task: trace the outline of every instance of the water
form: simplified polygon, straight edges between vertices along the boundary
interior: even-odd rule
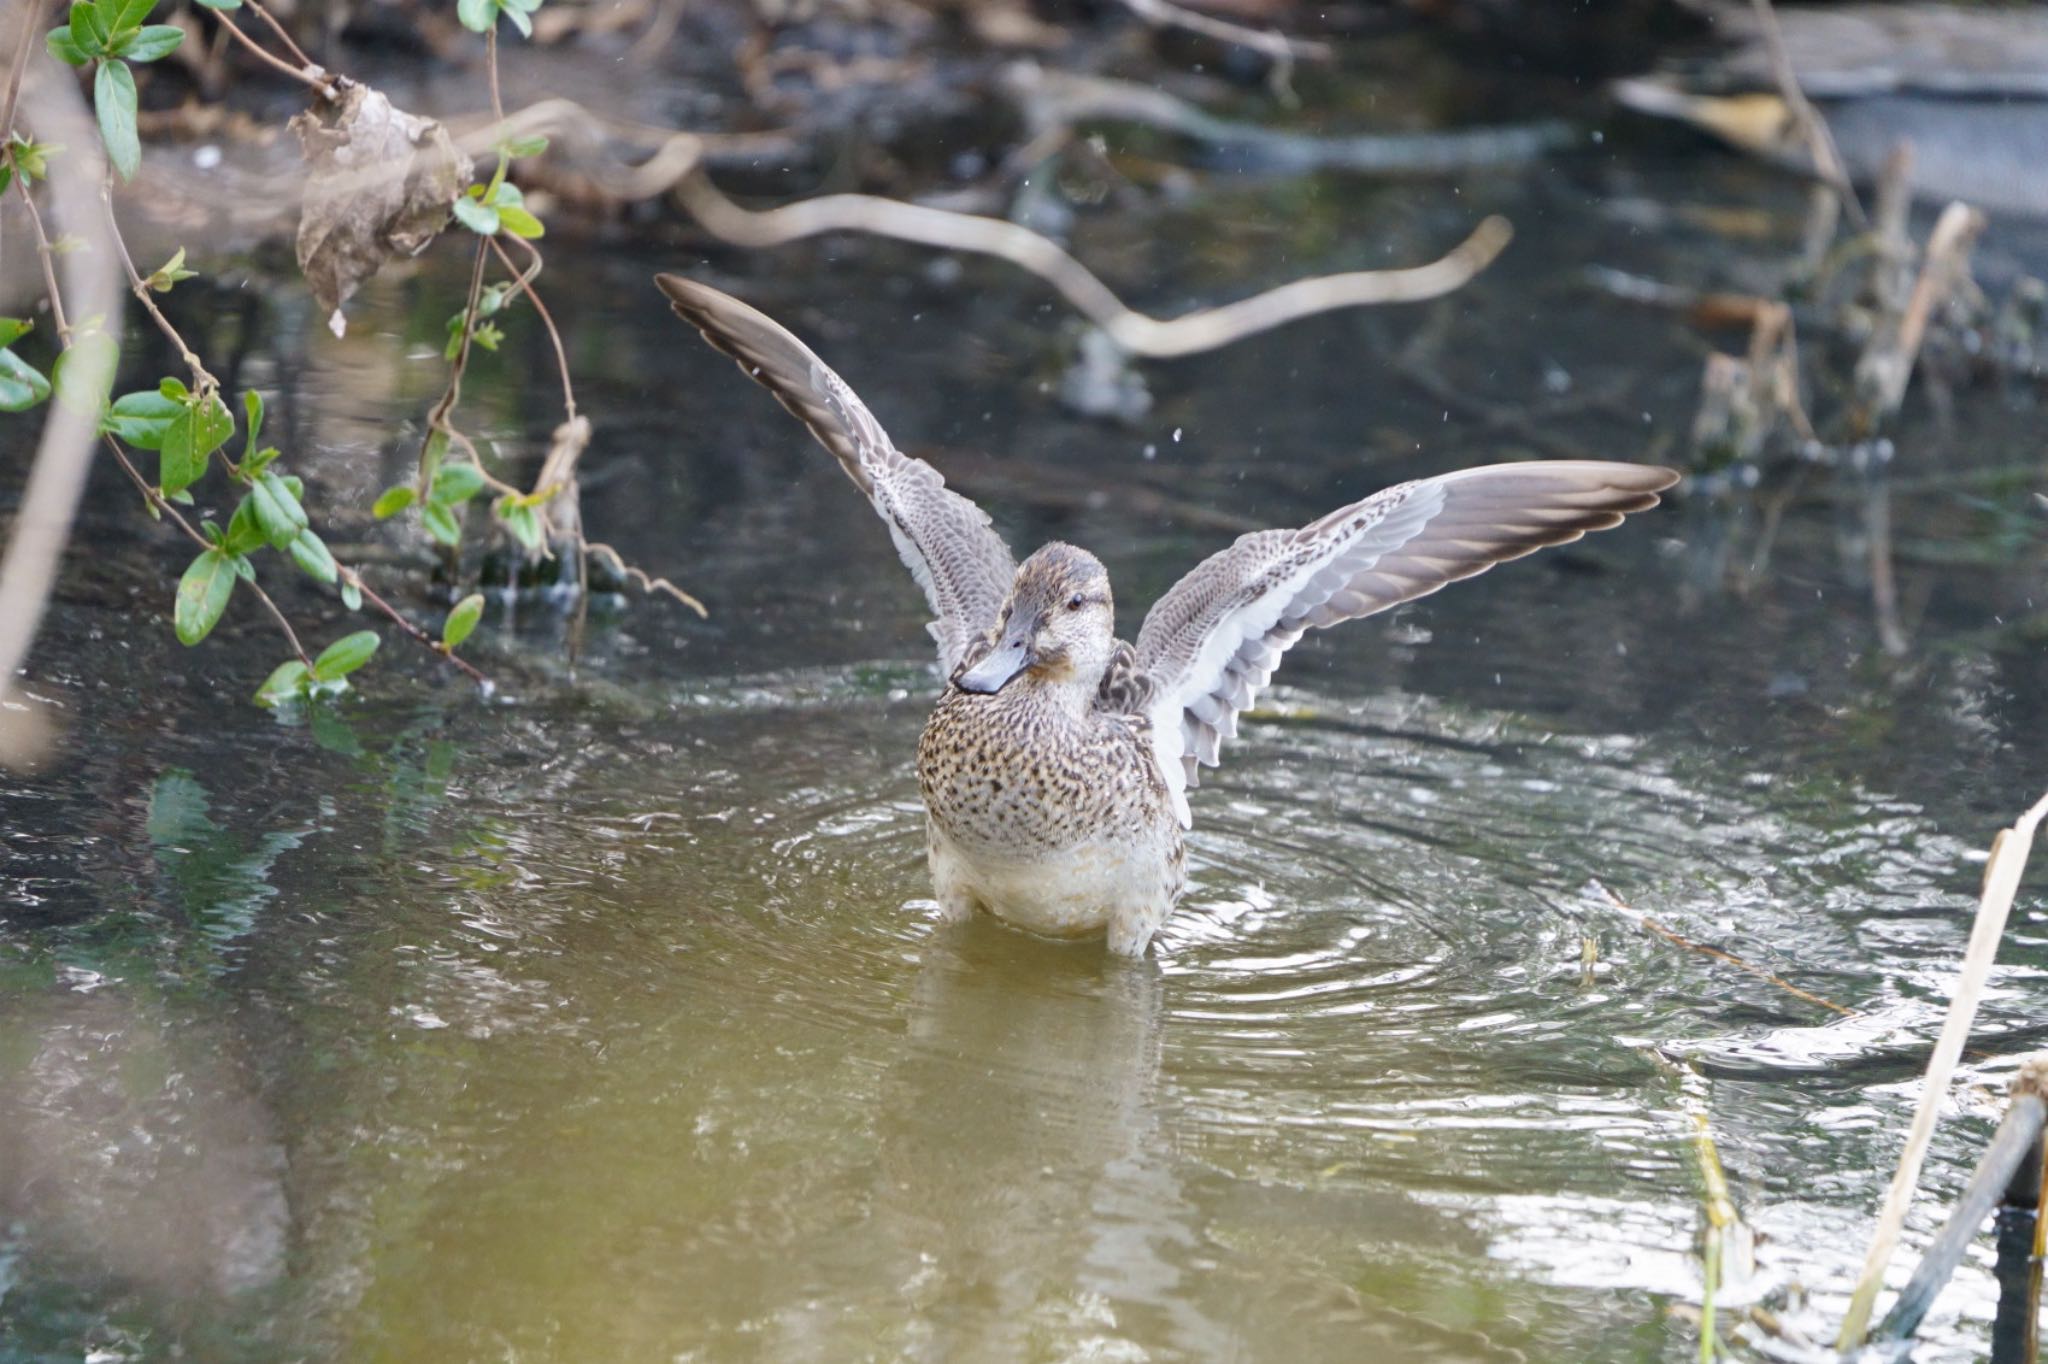
[[[782,413],[670,318],[647,277],[677,267],[740,286],[837,362],[906,446],[930,454],[1021,548],[1058,535],[1097,549],[1113,570],[1126,634],[1148,600],[1244,521],[1296,524],[1385,482],[1563,443],[1615,458],[1677,458],[1697,386],[1698,347],[1682,321],[1598,298],[1575,282],[1587,260],[1685,281],[1741,270],[1739,248],[1680,219],[1642,232],[1643,204],[1763,204],[1761,256],[1795,239],[1797,190],[1717,159],[1666,173],[1607,155],[1449,185],[1231,184],[1150,219],[1083,219],[1078,248],[1150,305],[1445,247],[1482,211],[1507,211],[1521,235],[1497,269],[1449,303],[1312,321],[1206,359],[1147,368],[1156,406],[1138,429],[1084,423],[1054,405],[1060,306],[993,266],[934,276],[923,253],[838,241],[749,258],[563,242],[548,278],[598,433],[584,509],[594,531],[711,604],[709,623],[656,603],[598,623],[573,681],[548,609],[494,610],[475,652],[501,688],[487,703],[391,643],[357,699],[292,725],[243,705],[279,649],[241,606],[205,648],[180,651],[161,616],[175,550],[142,534],[109,481],[32,673],[70,721],[66,762],[45,778],[6,777],[0,1002],[0,1359],[608,1359],[612,1358],[1678,1360],[1696,1355],[1697,1115],[1710,1120],[1739,1205],[1761,1234],[1756,1294],[1804,1285],[1815,1331],[1837,1318],[1892,1165],[1973,906],[1983,846],[2041,786],[2037,411],[2031,389],[1969,390],[1900,430],[1895,519],[1910,655],[1878,652],[1852,500],[1823,480],[1789,510],[1768,567],[1735,593],[1711,570],[1754,544],[1753,508],[1696,499],[1296,649],[1269,703],[1195,797],[1191,892],[1144,964],[933,917],[910,756],[934,687],[917,596],[857,495]],[[342,343],[267,282],[253,322],[187,284],[181,318],[262,387],[338,543],[380,538],[359,509],[404,471],[460,277],[438,269],[373,285]],[[2023,894],[1900,1271],[1966,1177],[2017,1059],[2048,1044],[2048,926],[2037,871]],[[529,461],[556,418],[543,340],[516,314],[471,384],[470,429]],[[1969,1263],[1925,1330],[1925,1360],[1980,1357],[1994,1300],[1986,1252]],[[1404,354],[1486,403],[1534,409],[1533,426],[1447,405],[1398,371]],[[1642,916],[1857,1013],[1847,1018],[1641,927]],[[2048,257],[2017,227],[1991,239],[1987,272]],[[308,597],[293,602],[323,640],[347,628]]]

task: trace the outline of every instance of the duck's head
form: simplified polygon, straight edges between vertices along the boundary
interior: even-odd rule
[[[990,637],[953,673],[952,682],[964,691],[993,694],[1021,676],[1042,684],[1072,684],[1094,691],[1115,649],[1113,600],[1107,570],[1091,553],[1056,541],[1034,552],[1017,570],[1008,599]]]

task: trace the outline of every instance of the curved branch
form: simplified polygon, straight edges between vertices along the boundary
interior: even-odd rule
[[[775,246],[832,231],[858,231],[941,248],[997,256],[1041,277],[1130,354],[1151,358],[1170,358],[1209,351],[1305,317],[1342,308],[1429,299],[1459,288],[1490,263],[1513,237],[1510,223],[1498,215],[1485,218],[1461,244],[1433,263],[1405,269],[1349,272],[1303,279],[1230,304],[1163,321],[1131,309],[1069,253],[1049,239],[1013,223],[859,194],[826,195],[758,213],[742,209],[698,173],[684,177],[676,191],[686,207],[711,233],[732,244],[749,247]]]

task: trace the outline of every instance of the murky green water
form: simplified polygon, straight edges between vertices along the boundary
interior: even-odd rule
[[[547,609],[495,615],[478,651],[502,692],[484,703],[393,646],[359,698],[293,727],[242,704],[277,652],[252,613],[189,654],[170,641],[159,546],[108,496],[31,673],[72,722],[63,766],[0,786],[0,1356],[9,1359],[998,1359],[1682,1360],[1698,1342],[1677,1308],[1699,1300],[1694,1115],[1710,1118],[1740,1206],[1763,1234],[1756,1292],[1797,1280],[1831,1321],[1855,1272],[1964,938],[1987,837],[2042,785],[2038,410],[2031,390],[1972,390],[1901,432],[1894,504],[1910,655],[1880,655],[1860,563],[1857,487],[1815,481],[1743,594],[1716,575],[1759,534],[1753,507],[1699,499],[1297,649],[1273,701],[1196,797],[1192,892],[1144,965],[932,916],[910,754],[933,688],[918,598],[859,499],[785,416],[668,317],[647,276],[698,267],[792,322],[1021,546],[1059,535],[1096,548],[1116,574],[1127,633],[1149,599],[1244,520],[1294,524],[1395,478],[1567,445],[1615,458],[1679,454],[1701,353],[1679,321],[1600,299],[1575,282],[1587,260],[1684,280],[1715,280],[1737,248],[1679,220],[1643,233],[1644,204],[1767,204],[1765,253],[1793,241],[1798,193],[1716,161],[1657,177],[1625,159],[1579,160],[1445,186],[1225,185],[1195,213],[1083,225],[1078,246],[1153,305],[1446,245],[1482,210],[1509,212],[1522,235],[1497,270],[1446,304],[1313,321],[1211,358],[1148,369],[1158,406],[1139,430],[1084,423],[1055,405],[1057,304],[998,269],[932,274],[923,255],[844,241],[752,260],[563,240],[549,278],[599,432],[584,509],[594,531],[710,602],[710,623],[657,605],[602,623],[572,684]],[[459,279],[436,272],[379,282],[340,343],[288,295],[239,313],[187,285],[173,298],[271,399],[321,508],[358,507],[403,471]],[[1927,1183],[1959,1189],[2016,1060],[2048,1042],[2048,912],[2033,875]],[[543,341],[518,320],[475,384],[471,426],[528,460],[555,419]],[[1968,1265],[1927,1330],[1927,1360],[1980,1356],[1994,1297],[1985,1256]],[[1639,914],[1858,1012],[1847,1019],[1640,928]],[[1415,355],[1459,391],[1537,413],[1534,427],[1448,407],[1397,367]],[[1987,271],[2048,256],[2018,227],[1989,239]]]

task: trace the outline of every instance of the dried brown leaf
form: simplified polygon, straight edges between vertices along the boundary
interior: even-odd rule
[[[360,83],[350,85],[338,105],[324,105],[292,119],[309,169],[297,242],[298,262],[316,299],[330,314],[330,326],[338,336],[346,329],[340,306],[393,255],[413,256],[426,247],[448,222],[453,201],[471,180],[472,166],[440,123],[396,109],[382,93]]]

